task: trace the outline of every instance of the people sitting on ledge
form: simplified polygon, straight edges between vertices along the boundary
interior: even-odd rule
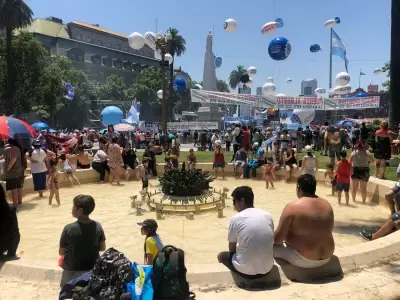
[[[332,233],[334,221],[334,215],[333,210],[330,204],[327,200],[321,198],[316,195],[316,180],[314,176],[307,174],[303,174],[297,178],[297,195],[299,199],[287,204],[282,212],[277,230],[274,237],[274,257],[285,261],[295,266],[302,268],[315,268],[320,267],[329,262],[334,252],[335,247]]]
[[[66,225],[61,235],[60,242],[59,255],[61,256],[59,260],[59,266],[65,270],[72,271],[82,271],[91,270],[99,256],[99,251],[104,251],[106,248],[105,240],[105,235],[101,225],[97,222],[90,219],[89,216],[93,211],[95,207],[95,202],[92,196],[86,195],[78,195],[73,200],[72,216],[78,220],[76,222]]]
[[[383,237],[397,230],[397,227],[400,223],[400,211],[397,212],[389,216],[387,222],[386,220],[385,224],[380,227],[376,232],[372,232],[367,229],[363,229],[360,233],[360,236],[366,240],[369,241],[375,240],[379,238]]]
[[[242,277],[249,279],[256,279],[264,276],[270,272],[274,264],[273,257],[273,247],[274,227],[271,214],[263,210],[254,207],[254,195],[252,189],[246,186],[242,186],[235,189],[232,193],[234,207],[238,212],[230,221],[228,236],[229,246],[229,251],[219,253],[218,257],[218,261],[226,266],[228,269]]]

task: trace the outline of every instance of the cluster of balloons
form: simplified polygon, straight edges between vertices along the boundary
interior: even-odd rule
[[[337,86],[331,90],[331,93],[335,95],[343,95],[347,94],[351,92],[351,86],[349,85],[350,81],[350,77],[348,73],[346,72],[341,72],[336,75],[336,82]]]
[[[277,28],[282,28],[284,24],[282,19],[280,18],[278,18],[274,21],[265,23],[262,27],[261,29],[261,33],[265,35],[267,35],[271,34],[276,31]]]
[[[340,23],[341,21],[339,17],[335,17],[334,19],[327,20],[324,24],[325,28],[333,28],[335,25]]]

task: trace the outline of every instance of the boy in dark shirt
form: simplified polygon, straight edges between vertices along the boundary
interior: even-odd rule
[[[59,261],[59,266],[65,270],[74,271],[80,271],[91,270],[99,256],[99,251],[104,251],[106,248],[105,235],[101,225],[97,222],[90,219],[89,216],[93,211],[95,207],[95,202],[92,196],[86,195],[78,195],[73,200],[72,216],[78,220],[76,222],[66,225],[61,235],[59,253],[61,257]]]

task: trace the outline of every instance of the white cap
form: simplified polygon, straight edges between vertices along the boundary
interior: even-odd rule
[[[221,146],[222,143],[221,140],[216,140],[215,143],[216,146]]]
[[[257,143],[256,141],[253,145],[253,147],[258,147],[259,145],[258,141]]]
[[[304,148],[306,152],[312,152],[312,146],[308,145],[306,146],[304,147],[306,148]]]

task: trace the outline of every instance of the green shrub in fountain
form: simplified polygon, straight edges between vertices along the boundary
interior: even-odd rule
[[[182,170],[172,170],[164,173],[159,179],[160,185],[165,196],[188,197],[202,198],[200,197],[203,195],[208,193],[210,188],[210,184],[214,179],[208,171],[203,171],[200,169],[191,169],[187,170],[183,167]]]

